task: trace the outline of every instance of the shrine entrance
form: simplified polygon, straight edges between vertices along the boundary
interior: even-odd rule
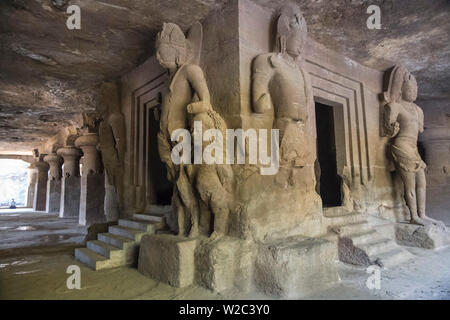
[[[320,175],[317,179],[319,186],[320,194],[323,203],[323,207],[336,207],[342,205],[341,184],[341,178],[338,174],[337,167],[337,151],[335,129],[335,119],[333,107],[320,103],[316,102],[315,106],[317,135],[317,156],[320,168]]]

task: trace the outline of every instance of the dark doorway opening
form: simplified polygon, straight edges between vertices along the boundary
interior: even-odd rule
[[[318,179],[320,194],[324,207],[334,207],[342,205],[341,186],[341,178],[338,174],[337,167],[336,137],[335,136],[335,120],[333,107],[316,102],[315,107],[317,135],[317,156],[320,169],[320,173]]]
[[[157,118],[157,109],[156,108],[149,110],[148,119],[149,120],[148,125],[149,134],[148,159],[150,179],[156,201],[155,205],[170,205],[173,192],[173,185],[167,178],[167,172],[166,167],[159,157],[158,145],[157,140],[158,142],[157,136],[160,126],[159,121]]]

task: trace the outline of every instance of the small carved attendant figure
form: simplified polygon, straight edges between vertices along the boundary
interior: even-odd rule
[[[204,164],[197,166],[196,170],[194,183],[201,200],[211,212],[214,218],[212,227],[207,229],[212,229],[211,239],[215,239],[227,235],[228,231],[231,208],[233,201],[232,191],[233,187],[233,172],[229,164]],[[204,132],[210,129],[219,129],[223,137],[225,137],[227,128],[224,120],[210,105],[206,105],[201,102],[196,102],[188,105],[188,112],[194,116],[190,126],[191,132],[195,131],[193,125],[194,121],[201,121],[202,125],[202,131]],[[203,150],[213,139],[209,141],[204,141]]]
[[[417,83],[413,75],[403,66],[395,66],[390,72],[389,82],[387,90],[384,94],[384,99],[387,104],[384,107],[384,129],[387,135],[393,138],[391,145],[391,152],[395,165],[396,170],[403,182],[404,186],[404,196],[411,215],[411,223],[422,225],[429,223],[430,219],[427,218],[425,213],[426,197],[426,180],[424,170],[426,167],[419,154],[417,144],[418,134],[423,132],[424,117],[423,112],[414,102],[417,97]]]
[[[280,167],[301,167],[307,164],[313,165],[311,149],[313,148],[306,134],[305,125],[308,119],[308,107],[313,101],[312,89],[308,75],[300,65],[302,51],[307,38],[307,29],[305,20],[298,6],[285,6],[281,11],[278,21],[275,53],[263,54],[255,58],[253,65],[253,72],[252,95],[254,111],[274,118],[273,128],[280,130]]]
[[[177,211],[178,219],[179,234],[184,236],[190,227],[189,236],[196,236],[198,232],[199,209],[192,185],[192,167],[188,165],[174,165],[171,158],[171,150],[175,143],[170,140],[173,131],[180,128],[187,129],[189,125],[187,106],[193,102],[201,102],[210,107],[210,94],[201,68],[198,66],[202,39],[202,28],[200,23],[196,23],[189,31],[187,38],[179,27],[172,23],[164,23],[163,29],[158,35],[156,45],[156,56],[160,64],[169,71],[170,83],[168,91],[162,94],[162,109],[160,123],[160,131],[158,135],[158,146],[161,159],[167,165],[168,179],[175,183],[173,201]],[[188,215],[190,219],[191,225],[186,224]]]

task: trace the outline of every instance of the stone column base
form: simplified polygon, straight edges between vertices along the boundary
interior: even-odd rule
[[[188,286],[194,283],[195,267],[195,261],[194,256],[195,250],[198,244],[198,240],[194,240],[170,235],[160,234],[162,235],[146,235],[141,239],[138,266],[138,270],[143,274],[158,281],[166,283],[172,286],[180,288]]]
[[[62,218],[79,217],[80,200],[81,176],[69,176],[62,179],[61,195],[60,214],[59,216]]]
[[[106,218],[104,210],[105,188],[105,179],[103,174],[93,173],[95,174],[91,174],[83,175],[81,178],[81,188],[80,203],[79,220],[79,224],[84,225],[90,225],[100,223],[107,223]]]
[[[54,213],[58,214],[60,212],[61,196],[61,180],[48,180],[47,183],[47,195],[46,212],[49,213]]]
[[[196,267],[196,275],[195,280],[196,284],[214,291],[215,292],[221,292],[232,288],[236,288],[244,292],[248,292],[252,285],[252,271],[254,263],[254,257],[257,249],[253,242],[245,241],[240,239],[227,237],[223,237],[216,240],[207,239],[197,248],[195,257]]]
[[[298,298],[330,287],[340,280],[335,265],[338,251],[336,242],[318,238],[302,238],[296,237],[294,238],[282,239],[274,242],[260,245],[259,248],[255,268],[255,283],[258,288],[265,293],[276,297],[292,299]]]
[[[146,235],[141,240],[138,266],[138,270],[145,275],[175,287],[183,287],[194,284],[219,292],[231,289],[236,289],[242,292],[249,292],[253,287],[272,296],[284,298],[297,298],[330,287],[340,280],[339,279],[335,263],[337,259],[337,242],[318,238],[289,238],[266,244],[258,245],[254,242],[228,237],[213,239],[202,238],[192,239],[170,235]]]

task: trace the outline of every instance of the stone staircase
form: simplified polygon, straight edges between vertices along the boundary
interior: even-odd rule
[[[356,212],[348,212],[341,208],[325,208],[324,211],[325,220],[328,224],[329,231],[336,233],[339,239],[350,239],[354,247],[363,251],[368,257],[371,263],[381,263],[382,266],[390,268],[399,264],[407,261],[414,256],[396,243],[392,232],[387,228],[393,228],[392,225],[377,226],[376,228],[372,227],[368,222],[365,214]]]
[[[97,235],[97,240],[88,241],[86,248],[79,248],[75,249],[75,258],[79,261],[90,267],[91,269],[96,270],[111,268],[122,266],[131,266],[136,265],[138,257],[140,240],[145,235],[160,232],[166,227],[164,216],[155,214],[147,215],[134,214],[131,219],[119,219],[118,225],[110,226],[107,233],[101,233]]]

